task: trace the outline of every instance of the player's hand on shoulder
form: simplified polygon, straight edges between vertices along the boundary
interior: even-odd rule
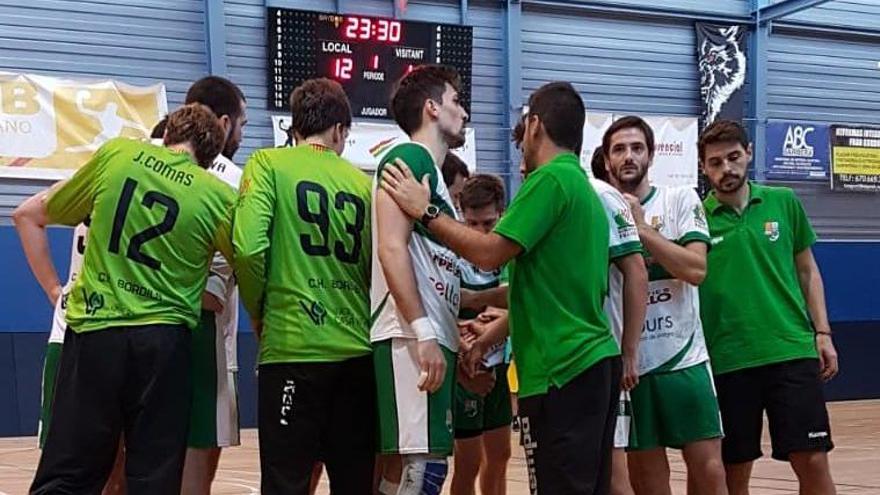
[[[414,219],[420,219],[430,201],[430,193],[429,178],[427,174],[422,177],[420,182],[414,177],[408,165],[402,159],[397,158],[394,163],[387,166],[383,169],[381,180],[381,186],[407,215]]]

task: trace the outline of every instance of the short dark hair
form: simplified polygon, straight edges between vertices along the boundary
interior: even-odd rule
[[[740,123],[732,120],[717,120],[704,129],[700,136],[698,143],[698,149],[699,159],[702,163],[705,157],[705,148],[707,145],[721,143],[737,143],[741,144],[743,148],[747,150],[749,146],[749,138],[746,130]]]
[[[191,85],[186,94],[185,104],[198,103],[208,106],[219,118],[226,114],[232,119],[236,119],[241,116],[241,105],[247,100],[239,87],[227,79],[219,76],[208,76],[198,80]]]
[[[505,192],[504,185],[501,179],[495,175],[485,174],[476,174],[466,181],[459,198],[460,205],[462,210],[471,209],[478,209],[490,206],[495,206],[499,211],[503,210],[505,202]]]
[[[447,187],[449,187],[454,183],[456,176],[460,175],[467,179],[470,175],[470,172],[467,166],[458,156],[451,152],[448,152],[441,167],[444,182]]]
[[[511,132],[511,138],[517,147],[521,147],[524,136],[524,117],[521,117],[517,123],[514,127]]]
[[[226,139],[223,129],[216,115],[205,105],[196,103],[182,106],[168,116],[164,141],[164,145],[174,145],[184,143],[190,143],[196,160],[201,167],[208,168],[213,162],[215,158],[221,151],[225,143]]]
[[[290,104],[292,115],[291,128],[303,139],[322,132],[338,124],[346,128],[351,127],[352,123],[351,107],[347,96],[341,85],[337,82],[326,78],[316,78],[305,81],[291,93]]]
[[[405,133],[410,136],[422,126],[422,112],[425,102],[430,99],[441,103],[448,82],[456,91],[460,91],[460,76],[454,68],[444,65],[428,64],[419,66],[401,78],[396,85],[391,97],[391,110],[394,120]]]
[[[150,138],[153,139],[162,139],[164,135],[168,121],[168,115],[166,115],[152,128]]]
[[[605,167],[605,162],[603,148],[601,147],[595,147],[591,160],[591,170],[594,177],[601,180],[608,182],[608,173]]]
[[[655,137],[652,129],[645,120],[637,116],[626,116],[619,119],[615,120],[607,130],[603,136],[602,145],[602,149],[605,156],[609,156],[611,149],[611,140],[613,135],[619,131],[624,129],[635,128],[641,130],[645,138],[647,148],[649,152],[649,156],[653,156],[655,151]]]
[[[585,117],[585,106],[580,96],[573,86],[567,82],[552,82],[539,87],[529,98],[529,111],[528,116],[538,116],[551,140],[558,146],[575,152],[579,155],[582,146]]]

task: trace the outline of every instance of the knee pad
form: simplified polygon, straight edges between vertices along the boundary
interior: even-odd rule
[[[427,455],[405,455],[404,459],[400,486],[397,495],[440,495],[448,472],[448,466],[446,458]]]

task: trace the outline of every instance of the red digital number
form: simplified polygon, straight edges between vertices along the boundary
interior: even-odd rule
[[[371,23],[370,19],[364,18],[360,18],[360,28],[358,31],[358,38],[364,40],[370,39],[371,29]]]
[[[354,17],[347,17],[345,25],[344,36],[349,39],[357,39],[357,30],[359,23],[358,18]]]
[[[383,19],[377,21],[377,30],[376,41],[388,41],[389,35],[389,21]]]
[[[379,65],[379,56],[377,55],[373,55],[371,61],[371,67],[373,70],[377,70]]]
[[[401,40],[402,30],[402,24],[398,21],[391,21],[389,24],[389,32],[388,41],[394,42],[398,42]]]
[[[341,80],[348,80],[352,78],[353,63],[352,59],[347,57],[343,58],[338,58],[334,59],[333,67],[334,77]]]

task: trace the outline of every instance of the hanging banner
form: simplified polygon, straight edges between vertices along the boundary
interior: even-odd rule
[[[766,176],[771,179],[790,180],[827,180],[830,163],[829,147],[830,137],[829,133],[830,128],[827,124],[788,122],[769,122],[766,128]]]
[[[700,74],[701,114],[701,128],[704,128],[719,118],[741,121],[743,116],[744,88],[746,77],[746,26],[736,25],[717,25],[696,22],[698,67]]]
[[[364,122],[353,122],[349,136],[342,156],[361,169],[372,171],[376,169],[383,155],[396,144],[409,141],[409,137],[395,124]],[[464,161],[472,172],[476,171],[476,150],[475,133],[473,128],[465,128],[465,144],[460,148],[450,150]],[[291,146],[293,142],[291,135],[288,131],[291,119],[289,116],[272,115],[274,138],[275,147]]]
[[[592,156],[596,148],[601,148],[603,137],[606,131],[614,121],[613,115],[609,113],[601,113],[587,112],[583,130],[583,142],[580,157],[580,161],[582,166],[590,177],[593,177],[591,165]]]
[[[875,127],[840,125],[832,125],[831,129],[832,179],[831,183],[832,189],[837,190],[865,192],[875,192],[880,191],[880,128]]]
[[[107,140],[121,136],[140,139],[148,137],[153,125],[167,113],[166,89],[163,83],[145,87],[133,86],[110,80],[94,81],[77,80],[4,72],[0,72],[0,177],[59,179],[69,177],[81,165]]]
[[[649,124],[654,132],[655,142],[655,150],[653,163],[649,171],[649,177],[652,184],[667,186],[679,186],[698,187],[698,151],[697,147],[699,130],[697,117],[691,117],[643,116],[644,120]]]

